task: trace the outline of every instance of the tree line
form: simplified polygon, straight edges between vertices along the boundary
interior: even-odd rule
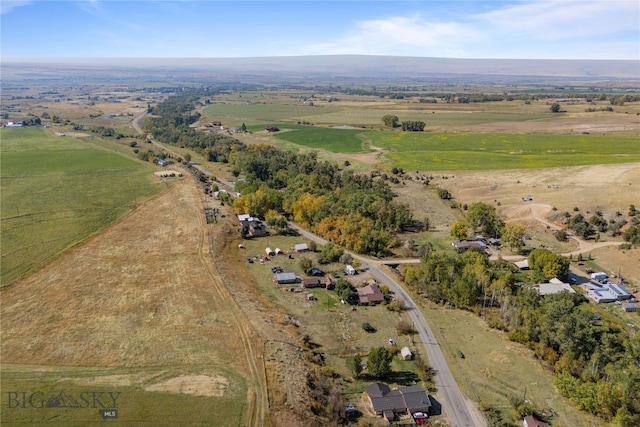
[[[243,194],[233,202],[235,211],[275,219],[280,215],[297,222],[336,244],[356,252],[380,256],[389,254],[392,248],[397,245],[395,234],[414,224],[409,206],[394,200],[394,193],[382,177],[374,177],[369,174],[359,174],[345,168],[341,169],[337,164],[319,160],[315,153],[299,154],[281,150],[267,145],[246,145],[230,136],[200,133],[189,127],[199,116],[194,110],[202,96],[202,91],[173,96],[153,107],[154,117],[147,117],[144,130],[162,142],[201,151],[209,161],[230,163],[234,176],[241,176],[245,179],[236,184],[236,190]]]
[[[533,287],[517,281],[517,271],[504,261],[490,263],[485,253],[471,250],[458,256],[433,251],[426,254],[419,265],[407,265],[402,268],[402,275],[408,286],[435,303],[470,310],[482,316],[489,326],[507,332],[509,339],[529,347],[538,359],[554,373],[554,382],[559,391],[579,408],[621,427],[640,426],[640,334],[626,331],[616,323],[599,321],[583,295],[565,292],[541,297]],[[569,259],[543,249],[536,249],[529,254],[529,264],[534,271],[532,277],[535,281],[567,274]]]

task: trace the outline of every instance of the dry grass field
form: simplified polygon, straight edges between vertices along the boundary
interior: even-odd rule
[[[64,254],[42,270],[2,291],[2,388],[6,390],[37,386],[55,390],[64,386],[73,388],[78,381],[87,383],[76,389],[85,390],[97,381],[101,387],[128,393],[131,407],[148,403],[147,414],[122,407],[120,421],[137,421],[138,417],[163,424],[183,425],[193,421],[199,424],[222,425],[256,424],[263,415],[264,385],[258,355],[259,342],[248,327],[242,313],[232,302],[210,259],[210,233],[205,226],[200,199],[191,176],[172,182],[168,191],[145,204],[85,243]],[[209,405],[228,409],[202,413],[198,408],[203,395],[210,395]],[[3,410],[3,421],[24,419],[25,412]],[[167,412],[166,405],[180,404],[181,410]],[[97,415],[94,410],[84,421],[91,422]],[[39,379],[36,373],[43,370],[50,373]],[[167,399],[167,393],[177,396],[175,402]],[[25,419],[37,420],[37,411]],[[63,368],[60,378],[51,373]],[[65,379],[70,376],[80,378],[70,383]],[[98,367],[95,372],[81,367]]]

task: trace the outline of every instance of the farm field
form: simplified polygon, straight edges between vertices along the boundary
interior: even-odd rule
[[[523,169],[531,169],[598,164],[626,163],[640,161],[637,138],[625,136],[582,135],[512,134],[472,134],[458,133],[450,134],[391,132],[368,132],[365,137],[370,139],[373,146],[388,150],[385,154],[393,166],[409,170],[437,171]]]
[[[63,254],[52,263],[2,291],[2,370],[0,374],[3,390],[41,390],[48,395],[63,392],[79,401],[81,393],[95,390],[120,394],[118,421],[132,423],[145,421],[160,425],[251,425],[254,414],[262,413],[261,379],[248,366],[259,360],[253,349],[258,342],[225,292],[225,288],[209,258],[210,248],[198,191],[191,177],[168,182],[168,190],[143,204],[130,214]],[[70,421],[90,424],[101,421],[97,409],[73,409],[3,408],[2,422],[45,422],[49,425],[68,425]]]
[[[0,229],[2,236],[2,286],[9,284],[17,278],[42,265],[53,256],[102,228],[133,208],[138,203],[161,190],[152,173],[152,167],[113,152],[92,142],[76,138],[54,136],[41,128],[34,129],[22,128],[18,129],[2,129],[0,135],[2,142],[0,146],[1,161],[2,219]]]
[[[318,107],[307,105],[301,103],[297,105],[289,104],[278,104],[264,102],[256,103],[245,103],[240,104],[217,104],[205,107],[202,112],[204,119],[208,121],[217,120],[239,127],[244,122],[247,126],[259,123],[265,123],[282,121],[283,119],[292,120],[302,119],[308,116],[320,113],[329,113],[337,110],[337,108],[329,107]]]
[[[363,147],[362,130],[346,129],[331,129],[297,125],[281,124],[280,127],[281,131],[274,134],[275,139],[285,141],[312,149],[329,151],[335,153],[358,153],[371,151]]]

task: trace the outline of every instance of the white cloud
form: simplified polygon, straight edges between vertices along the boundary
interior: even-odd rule
[[[488,12],[474,13],[445,21],[424,13],[357,22],[351,31],[328,42],[306,45],[296,54],[364,54],[482,58],[495,58],[640,59],[640,3],[636,1],[588,1],[554,0],[556,1],[510,3]]]
[[[103,6],[101,0],[84,0],[77,3],[80,8],[87,13],[95,16],[99,16],[103,14]]]
[[[531,37],[542,40],[550,40],[572,38],[592,37],[628,31],[633,31],[637,33],[640,29],[640,3],[636,1],[621,1],[617,0],[597,1],[562,1],[556,0],[552,2],[541,2],[517,4],[501,9],[478,15],[479,21],[499,33],[504,34],[516,34],[522,37]]]
[[[483,33],[474,28],[455,22],[433,22],[420,16],[408,17],[397,16],[385,19],[365,21],[358,23],[355,29],[345,36],[326,43],[313,44],[303,48],[313,54],[369,54],[392,55],[427,56],[442,56],[447,53],[451,56],[453,51],[457,51],[464,38],[470,37],[479,40],[484,39]]]
[[[4,0],[0,1],[0,15],[2,15],[7,14],[13,10],[18,7],[29,5],[33,1],[29,0]]]

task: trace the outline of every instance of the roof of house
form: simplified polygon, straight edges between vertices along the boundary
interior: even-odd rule
[[[370,398],[377,398],[382,397],[391,391],[390,387],[386,384],[375,382],[377,383],[373,383],[366,387],[365,391],[366,391]]]
[[[608,282],[603,285],[611,292],[611,293],[615,295],[620,299],[630,298],[632,296],[630,292],[621,285],[609,282]]]
[[[575,293],[575,290],[568,284],[564,283],[560,281],[553,282],[553,278],[549,283],[541,283],[534,285],[534,286],[540,295],[548,295],[563,292],[565,291],[571,293]]]
[[[516,262],[514,262],[514,265],[520,269],[522,270],[527,269],[529,269],[528,259],[524,259],[524,260]]]
[[[366,391],[372,403],[375,412],[378,413],[388,411],[404,411],[408,409],[421,408],[427,408],[431,406],[430,401],[424,389],[419,386],[402,387],[391,391],[388,385],[379,383],[374,383],[366,387]]]
[[[538,420],[534,417],[531,415],[529,415],[524,418],[524,422],[527,427],[549,427],[549,424],[546,423]]]
[[[612,302],[618,300],[617,296],[612,293],[608,290],[603,288],[593,288],[587,292],[587,296],[599,303],[602,302]]]
[[[302,282],[303,286],[321,286],[325,283],[324,280],[316,278],[305,278],[307,279],[303,279]]]
[[[373,302],[380,302],[384,301],[384,295],[379,288],[377,284],[370,284],[358,289],[358,295],[360,303],[363,304]]]
[[[404,356],[408,356],[412,355],[412,354],[411,350],[407,347],[406,346],[401,349],[401,354]]]

